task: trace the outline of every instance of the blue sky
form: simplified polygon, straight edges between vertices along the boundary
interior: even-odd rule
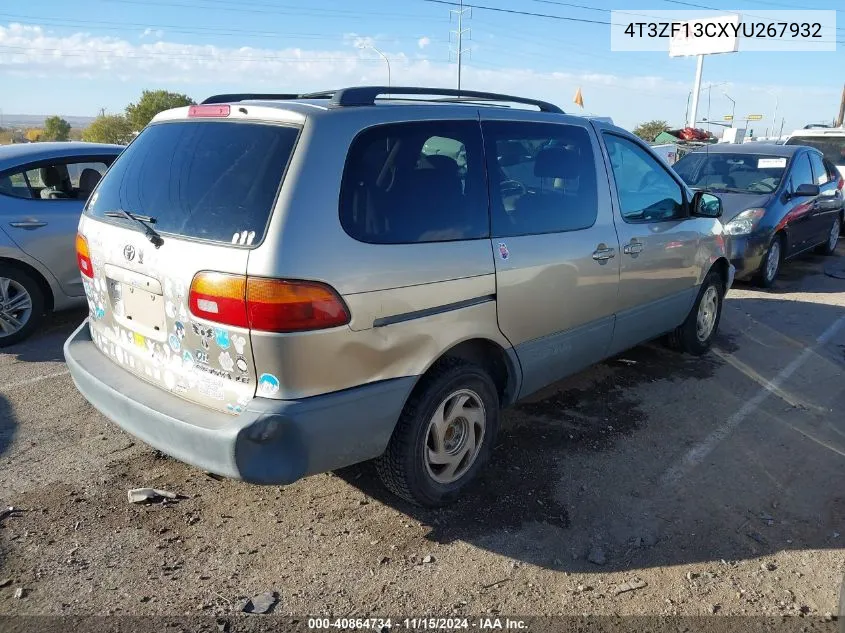
[[[450,6],[424,0],[278,0],[75,0],[29,0],[25,3],[0,3],[0,109],[6,113],[95,115],[101,108],[118,113],[145,88],[163,88],[186,93],[199,100],[212,93],[236,91],[304,91],[367,83],[387,83],[387,66],[380,56],[364,46],[373,44],[390,58],[393,84],[454,86],[456,67],[450,60]],[[581,112],[571,101],[577,88],[582,88],[586,113],[609,116],[626,128],[655,117],[682,125],[695,71],[695,58],[670,58],[666,52],[611,52],[609,25],[475,9],[465,22],[472,36],[463,46],[471,51],[464,65],[464,87],[524,94],[555,101],[568,111]],[[837,113],[845,58],[841,44],[836,52],[743,52],[706,57],[702,85],[719,84],[702,91],[699,116],[716,120],[732,111],[726,92],[736,101],[736,115],[763,114],[766,120],[754,124],[756,134],[770,126],[777,107],[777,127],[785,117],[785,132],[810,122],[831,120]],[[581,0],[477,0],[477,5],[586,20],[610,22],[610,10],[672,10],[688,8],[670,0],[596,0],[592,10],[563,4],[587,5]],[[708,7],[748,12],[797,7],[795,0],[688,0]],[[808,9],[836,9],[842,0],[812,0]],[[838,10],[837,40],[845,41],[845,10]]]

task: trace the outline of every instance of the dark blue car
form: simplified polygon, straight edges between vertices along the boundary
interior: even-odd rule
[[[758,143],[720,144],[706,147],[688,154],[673,166],[689,187],[715,193],[722,199],[724,232],[730,236],[731,263],[735,266],[737,279],[753,279],[764,288],[772,285],[783,261],[814,248],[827,255],[834,252],[843,222],[843,180],[835,167],[816,149],[804,146],[791,146]]]

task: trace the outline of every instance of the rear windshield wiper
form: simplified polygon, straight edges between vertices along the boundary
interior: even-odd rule
[[[111,217],[120,217],[127,218],[137,223],[144,229],[144,233],[148,240],[157,248],[161,246],[164,241],[160,234],[153,229],[150,225],[156,223],[156,218],[138,214],[131,213],[122,209],[114,211],[105,212],[104,216]]]

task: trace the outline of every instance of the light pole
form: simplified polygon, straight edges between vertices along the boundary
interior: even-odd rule
[[[723,91],[723,95],[727,98],[732,102],[731,122],[731,126],[732,128],[734,124],[735,110],[736,101],[730,97],[727,93],[728,92]]]

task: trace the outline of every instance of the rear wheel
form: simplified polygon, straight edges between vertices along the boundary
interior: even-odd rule
[[[668,343],[672,348],[695,355],[701,355],[709,350],[718,328],[720,321],[725,287],[722,278],[717,271],[711,270],[703,282],[696,301],[686,320],[668,336]]]
[[[817,247],[817,252],[824,255],[830,255],[834,254],[839,239],[841,227],[841,221],[839,217],[836,217],[828,234],[828,237],[826,242]]]
[[[761,266],[755,278],[757,285],[766,288],[772,287],[779,271],[783,258],[783,240],[779,234],[773,238],[761,264]]]
[[[496,388],[486,371],[477,365],[458,359],[447,359],[438,364],[424,377],[405,407],[385,453],[376,460],[377,471],[387,488],[397,495],[415,504],[433,507],[443,505],[455,499],[489,459],[498,429],[499,403]]]
[[[12,345],[25,339],[34,331],[43,317],[44,307],[44,295],[38,283],[29,275],[15,268],[10,268],[0,273],[0,348]]]

